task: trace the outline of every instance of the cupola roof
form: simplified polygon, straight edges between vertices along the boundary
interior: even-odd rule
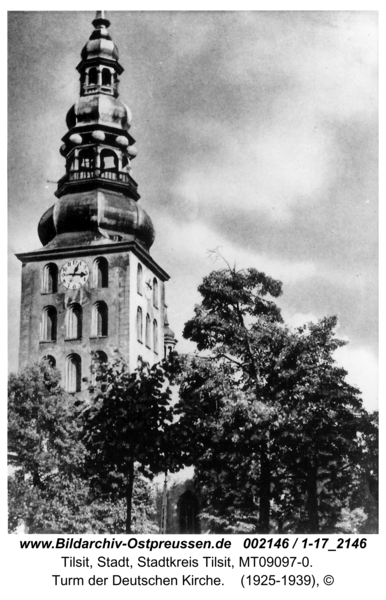
[[[90,37],[89,40],[82,50],[81,54],[82,62],[78,67],[78,71],[84,61],[93,60],[100,58],[116,61],[119,61],[119,55],[118,48],[112,40],[107,28],[110,26],[110,21],[106,18],[105,11],[97,11],[96,16],[92,23],[95,28]]]
[[[95,124],[105,124],[129,131],[132,118],[131,110],[121,99],[106,95],[99,95],[95,95],[81,96],[75,104],[70,109],[67,114],[66,121],[67,126],[70,130],[76,126]]]
[[[148,251],[155,239],[154,227],[148,214],[133,200],[108,190],[95,189],[87,192],[76,193],[62,197],[57,203],[44,213],[39,222],[38,233],[42,244],[51,248],[79,244],[80,241],[89,245],[118,241],[129,241],[136,239]]]

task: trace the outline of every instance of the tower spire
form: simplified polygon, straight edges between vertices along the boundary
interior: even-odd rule
[[[107,11],[96,11],[96,15],[94,20],[92,22],[94,28],[106,27],[107,29],[110,25],[110,21],[107,19],[106,12]]]
[[[55,214],[62,215],[56,219],[53,209],[43,215],[39,225],[39,236],[45,246],[50,243],[63,244],[78,243],[79,237],[77,232],[82,231],[82,240],[107,238],[113,241],[121,241],[132,235],[148,251],[154,240],[155,232],[150,218],[141,207],[136,205],[140,197],[136,182],[132,176],[132,160],[136,157],[135,139],[130,135],[131,113],[127,105],[120,99],[118,87],[123,68],[120,64],[118,50],[107,29],[110,24],[105,11],[97,11],[93,23],[94,28],[89,39],[81,51],[81,61],[77,67],[80,77],[79,99],[68,111],[66,120],[68,131],[63,137],[60,152],[66,158],[65,175],[59,180],[56,195],[59,201],[55,207]]]

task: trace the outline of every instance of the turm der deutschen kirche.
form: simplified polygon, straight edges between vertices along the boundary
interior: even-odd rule
[[[37,250],[17,255],[22,264],[21,324],[19,368],[45,358],[61,372],[63,387],[70,393],[86,391],[89,384],[82,379],[89,377],[91,362],[111,360],[117,349],[132,371],[136,368],[139,356],[151,365],[159,361],[175,345],[175,337],[168,324],[165,300],[165,283],[170,277],[149,253],[155,238],[155,229],[149,216],[141,206],[137,183],[132,176],[132,162],[136,155],[135,141],[130,133],[131,112],[119,96],[119,81],[124,69],[120,64],[118,50],[108,31],[110,23],[104,11],[98,11],[93,22],[94,29],[81,54],[81,60],[77,67],[80,77],[79,97],[67,114],[66,121],[68,130],[63,137],[60,151],[65,161],[65,173],[57,184],[56,201],[40,218],[38,232],[42,247]]]

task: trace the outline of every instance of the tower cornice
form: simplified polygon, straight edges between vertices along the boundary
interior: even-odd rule
[[[127,241],[93,245],[86,246],[84,245],[65,247],[50,249],[42,248],[34,251],[23,253],[19,253],[15,255],[22,263],[41,261],[57,260],[74,257],[105,255],[115,253],[132,252],[163,281],[168,281],[170,277],[158,264],[136,239],[132,241]]]

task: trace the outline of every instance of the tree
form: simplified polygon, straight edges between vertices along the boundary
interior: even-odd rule
[[[9,379],[8,394],[9,401],[8,414],[9,463],[15,470],[14,477],[9,481],[11,527],[15,527],[15,522],[22,518],[32,532],[35,528],[35,515],[44,504],[47,508],[48,497],[53,503],[57,492],[67,486],[71,486],[73,480],[77,478],[83,459],[83,450],[78,438],[79,431],[75,415],[74,399],[66,394],[60,387],[60,376],[58,371],[50,367],[47,362],[29,366],[19,374],[11,374]],[[14,513],[12,507],[18,509]]]
[[[281,470],[280,477],[275,477],[275,500],[280,509],[281,519],[287,520],[287,526],[295,526],[297,531],[316,533],[320,531],[331,532],[346,502],[348,492],[355,478],[354,473],[361,452],[359,435],[361,431],[364,412],[358,390],[345,381],[347,373],[336,365],[333,356],[335,350],[346,343],[335,337],[334,330],[338,321],[334,316],[296,329],[288,338],[288,342],[283,349],[277,365],[280,375],[276,391],[279,408],[273,450]],[[280,495],[286,497],[286,503],[280,502]],[[298,513],[294,524],[294,508]]]
[[[267,378],[272,377],[274,361],[281,348],[286,333],[283,327],[280,309],[271,298],[278,298],[282,292],[281,283],[252,268],[240,271],[228,267],[211,273],[198,288],[203,298],[201,305],[195,306],[195,317],[186,323],[183,335],[197,343],[198,350],[210,350],[212,359],[219,363],[227,363],[233,367],[229,377],[242,391],[252,393],[255,401],[268,410],[272,404],[272,385],[267,383]],[[262,534],[269,531],[271,472],[269,457],[270,432],[269,427],[263,427],[252,441],[259,472],[259,529]]]
[[[351,494],[356,471],[361,459],[361,433],[365,413],[357,390],[345,381],[346,372],[336,366],[333,356],[334,351],[345,343],[335,338],[336,317],[330,317],[294,330],[284,325],[279,309],[274,301],[281,293],[281,283],[253,269],[238,271],[229,267],[210,273],[199,287],[202,303],[195,307],[195,316],[185,324],[184,336],[197,343],[198,350],[205,354],[180,360],[180,429],[194,429],[197,442],[191,453],[196,466],[196,476],[203,490],[204,513],[216,529],[240,531],[254,529],[262,533],[268,532],[273,523],[277,530],[317,532],[321,530],[330,531],[347,505],[348,490]]]
[[[9,512],[9,531],[14,532],[22,522],[30,533],[54,532],[77,533],[119,533],[125,531],[125,502],[107,494],[100,498],[91,490],[87,468],[87,451],[81,439],[81,422],[78,418],[79,409],[77,397],[66,394],[60,386],[60,374],[46,363],[29,366],[19,374],[11,374],[9,380],[9,436],[9,461],[14,471],[8,482]],[[154,530],[154,491],[147,480],[138,475],[133,493],[134,532],[145,533]]]
[[[195,468],[196,487],[199,491],[201,502],[201,517],[212,533],[244,533],[258,530],[258,495],[259,483],[258,479],[259,459],[255,465],[259,452],[259,441],[265,433],[261,426],[265,419],[265,407],[259,401],[253,402],[252,398],[238,387],[233,380],[233,365],[226,362],[217,363],[209,358],[196,355],[192,357],[178,357],[179,366],[180,400],[176,408],[180,414],[178,424],[178,439],[181,450],[185,450]]]
[[[56,478],[51,478],[49,483],[43,488],[34,486],[31,479],[25,479],[21,471],[17,471],[8,481],[9,515],[9,533],[15,532],[22,523],[30,533],[63,533],[74,534],[85,533],[110,534],[125,533],[126,506],[124,499],[118,499],[107,496],[99,498],[94,495],[87,480],[81,477],[74,477],[70,478],[62,476],[58,473]],[[139,473],[135,480],[133,492],[133,533],[158,533],[158,528],[155,519],[155,488],[144,478]]]
[[[8,410],[8,423],[9,461],[12,466],[23,469],[24,474],[32,478],[34,485],[43,487],[48,479],[57,472],[60,466],[62,472],[72,472],[81,459],[78,445],[73,443],[77,439],[78,426],[74,416],[75,412],[74,399],[66,394],[60,387],[60,373],[44,362],[27,367],[21,374],[11,374],[9,379],[8,394],[9,401]]]
[[[151,479],[156,473],[168,470],[172,471],[183,466],[178,450],[178,446],[174,444],[171,435],[174,416],[170,389],[166,386],[165,373],[159,364],[150,368],[140,359],[137,372],[130,373],[126,364],[121,357],[117,357],[113,362],[99,364],[96,376],[97,383],[91,404],[84,404],[81,415],[83,432],[82,437],[87,451],[86,466],[94,494],[100,498],[108,497],[113,501],[121,501],[124,497],[126,504],[126,533],[132,532],[133,490],[135,479],[135,464],[139,472]]]
[[[360,531],[366,533],[378,533],[378,497],[379,493],[378,484],[378,472],[379,468],[378,461],[378,424],[379,416],[377,410],[369,414],[365,410],[362,414],[362,420],[360,430],[360,455],[356,471],[356,477],[350,497],[349,509],[346,513],[347,518],[351,519],[354,512],[354,518],[362,508],[366,518],[360,527]]]

